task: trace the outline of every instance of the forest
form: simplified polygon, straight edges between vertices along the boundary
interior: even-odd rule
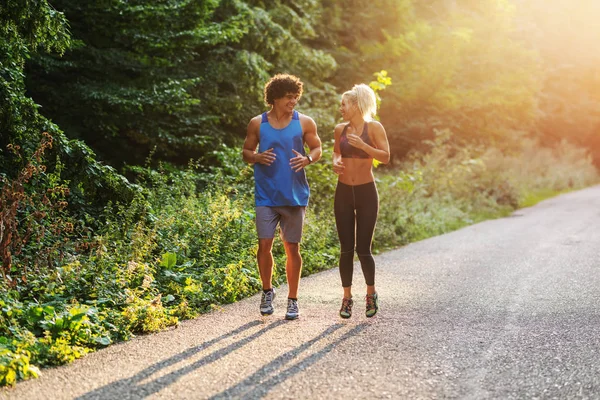
[[[331,168],[333,128],[340,120],[340,94],[359,82],[369,84],[378,95],[378,119],[385,127],[391,146],[391,163],[375,167],[381,206],[373,250],[379,252],[488,219],[501,217],[555,195],[600,183],[600,54],[594,51],[599,32],[600,5],[594,0],[388,0],[106,0],[91,2],[72,0],[2,0],[0,10],[0,387],[38,376],[42,367],[62,365],[110,344],[163,329],[258,292],[261,287],[255,260],[257,244],[254,222],[253,169],[242,161],[241,148],[249,119],[266,110],[262,88],[271,75],[282,72],[297,75],[306,85],[297,109],[315,120],[323,145],[323,160],[306,168],[312,192],[302,246],[305,275],[337,267],[339,247],[333,216],[333,195],[337,179]],[[275,283],[285,283],[284,251],[275,245]]]

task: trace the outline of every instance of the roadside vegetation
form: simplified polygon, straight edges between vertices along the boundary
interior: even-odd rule
[[[257,293],[261,288],[255,261],[257,247],[254,224],[252,168],[241,161],[241,144],[248,119],[262,111],[261,88],[268,75],[282,71],[299,74],[307,85],[299,109],[316,119],[324,145],[323,160],[307,168],[312,193],[303,240],[304,275],[336,267],[338,252],[332,202],[337,178],[331,169],[332,135],[340,93],[359,82],[370,83],[380,97],[380,115],[392,144],[393,163],[375,168],[381,205],[374,246],[377,253],[487,219],[501,217],[555,195],[600,182],[597,168],[600,116],[590,110],[599,110],[597,63],[587,60],[563,68],[564,76],[545,64],[555,54],[543,45],[515,37],[516,27],[530,27],[511,1],[485,0],[456,9],[436,0],[431,9],[411,0],[342,1],[330,0],[288,2],[168,0],[164,2],[112,0],[101,5],[84,5],[74,0],[28,2],[8,0],[0,11],[0,386],[38,376],[42,367],[62,365],[115,342],[176,326],[178,322]],[[282,246],[275,246],[275,284],[285,281]],[[347,18],[364,21],[351,37],[347,34]],[[573,100],[558,108],[559,98]]]

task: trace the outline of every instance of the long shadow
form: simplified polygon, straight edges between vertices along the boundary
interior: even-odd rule
[[[144,384],[139,383],[159,371],[186,359],[223,340],[243,332],[263,323],[257,320],[243,325],[236,329],[169,358],[154,364],[139,372],[132,377],[113,382],[76,398],[80,400],[105,399],[141,398],[157,392],[193,370],[215,361],[239,348],[270,330],[282,324],[285,320],[279,320],[269,324],[255,333],[209,355],[190,365]]]
[[[211,397],[210,400],[234,398],[253,399],[262,398],[268,394],[271,389],[296,374],[303,371],[308,367],[312,365],[322,358],[343,342],[349,338],[356,335],[371,324],[365,323],[361,323],[344,334],[342,336],[319,351],[310,355],[303,360],[295,364],[280,372],[277,372],[281,367],[295,358],[301,353],[317,342],[346,324],[337,324],[330,327],[318,336],[296,348],[278,357],[262,368],[242,381],[226,390]],[[270,376],[266,381],[262,380]]]

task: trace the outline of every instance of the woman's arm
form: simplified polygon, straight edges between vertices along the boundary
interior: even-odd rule
[[[344,169],[345,167],[343,163],[340,148],[340,141],[341,133],[343,129],[344,124],[338,124],[334,130],[334,141],[333,160],[332,158],[333,164],[333,169],[335,173],[339,175],[343,174]]]
[[[374,143],[375,147],[369,145],[362,140],[359,136],[352,134],[348,134],[348,142],[353,146],[359,148],[378,161],[382,163],[387,164],[390,160],[390,151],[387,136],[383,125],[377,121],[372,121],[368,123],[369,129],[370,137]]]

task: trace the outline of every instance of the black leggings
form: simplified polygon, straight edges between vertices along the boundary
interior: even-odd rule
[[[341,249],[339,264],[339,269],[343,288],[352,286],[354,251],[355,247],[367,285],[374,285],[375,271],[375,265],[371,250],[371,246],[378,213],[378,192],[374,182],[353,186],[338,182],[335,194],[334,209],[336,223]]]

